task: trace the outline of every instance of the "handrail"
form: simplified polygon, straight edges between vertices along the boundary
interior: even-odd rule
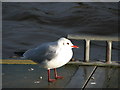
[[[84,57],[85,55],[84,60],[85,62],[89,62],[90,48],[90,41],[92,40],[103,41],[107,41],[107,48],[106,57],[106,61],[108,64],[112,63],[111,60],[112,46],[112,41],[120,41],[119,38],[120,37],[106,36],[92,35],[86,35],[82,34],[84,35],[74,34],[69,34],[68,37],[70,39],[84,40],[86,41],[85,44],[85,53]]]
[[[79,39],[84,40],[93,40],[106,41],[120,41],[120,38],[119,37],[111,36],[104,36],[96,35],[92,35],[80,34],[82,35],[76,34],[70,34],[69,33],[68,38],[73,39],[77,39],[81,40]]]

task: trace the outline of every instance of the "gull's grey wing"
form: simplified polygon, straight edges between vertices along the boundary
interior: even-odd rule
[[[36,62],[42,63],[41,62],[45,60],[51,61],[50,60],[57,56],[57,48],[56,50],[57,45],[54,41],[54,43],[44,44],[43,44],[40,46],[39,46],[36,48],[31,49],[25,52],[23,55],[26,59],[30,59]]]

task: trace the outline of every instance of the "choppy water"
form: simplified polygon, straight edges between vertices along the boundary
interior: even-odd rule
[[[35,3],[31,2],[24,3],[14,2],[15,3],[3,2],[2,5],[3,15],[2,13],[3,19],[3,38],[2,36],[3,42],[3,58],[9,58],[13,56],[15,51],[27,50],[39,44],[50,41],[54,41],[61,37],[65,37],[69,34],[86,34],[103,35],[118,36],[118,3],[105,3],[99,2],[93,3],[83,2],[85,3],[71,2],[61,2],[63,3],[56,2],[52,3],[46,2],[39,2]],[[105,42],[102,42],[103,47],[98,45],[101,45],[101,42],[92,42],[93,43],[91,53],[91,59],[104,59],[105,57]],[[83,60],[84,53],[83,42],[84,41],[78,41],[72,40],[74,44],[78,45],[80,48],[74,50],[74,57]],[[111,58],[114,60],[118,60],[118,49],[113,49],[113,53],[111,53],[115,56]],[[114,48],[118,48],[118,47],[117,43],[113,44]]]

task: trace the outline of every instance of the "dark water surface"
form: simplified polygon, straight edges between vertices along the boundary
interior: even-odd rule
[[[4,2],[3,4],[2,2],[2,6],[3,14],[2,12],[3,20],[3,38],[2,36],[3,42],[3,58],[9,58],[13,56],[15,51],[19,51],[26,50],[45,42],[54,41],[61,37],[65,37],[69,34],[86,34],[99,35],[118,36],[118,3],[108,3],[96,2],[90,3],[86,2],[82,3],[74,2],[61,2],[63,3],[57,2],[50,2],[52,3],[46,2],[39,2],[35,3],[31,2]],[[95,43],[92,48],[91,53],[91,59],[103,59],[105,58],[105,46],[105,42],[95,42]],[[77,41],[73,40],[73,43],[79,46],[81,48],[74,51],[75,53],[75,57],[80,59],[82,60],[84,55],[83,42],[84,41]],[[112,59],[117,60],[118,53],[118,49],[114,49],[113,51],[114,57]],[[116,43],[112,45],[115,47],[118,48],[118,44]],[[100,47],[101,43],[104,47]],[[100,53],[104,53],[102,56]]]

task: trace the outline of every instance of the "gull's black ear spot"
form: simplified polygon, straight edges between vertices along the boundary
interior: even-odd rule
[[[64,43],[63,44],[64,46]]]
[[[70,44],[68,43],[67,43],[68,45]]]

